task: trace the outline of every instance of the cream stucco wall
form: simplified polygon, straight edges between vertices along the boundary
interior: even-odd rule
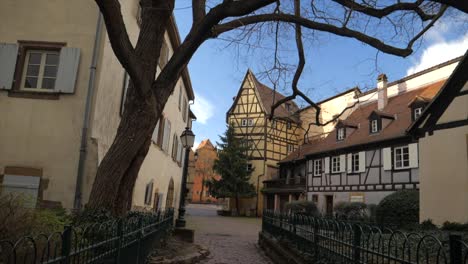
[[[171,157],[172,152],[173,136],[175,132],[179,136],[188,124],[182,120],[182,112],[178,106],[180,87],[182,87],[183,98],[188,99],[184,83],[180,78],[175,88],[174,92],[169,98],[163,111],[165,118],[169,119],[171,123],[171,130],[169,142],[169,147],[167,152],[163,151],[157,146],[153,142],[143,163],[135,185],[133,199],[133,206],[140,209],[143,208],[149,209],[153,207],[153,203],[155,198],[154,193],[157,192],[162,195],[159,204],[164,208],[166,203],[167,193],[171,178],[174,183],[174,200],[173,207],[178,208],[180,192],[183,163],[180,167]],[[94,115],[92,137],[98,149],[98,162],[100,162],[110,147],[112,143],[120,121],[120,114],[119,114],[123,90],[124,70],[116,58],[113,52],[108,39],[106,35],[103,48],[102,65],[105,65],[105,72],[101,72],[98,84],[97,98],[95,105],[96,109]],[[131,41],[135,45],[139,32],[139,28],[136,19],[138,1],[136,0],[122,2],[122,11],[123,15]],[[146,185],[153,180],[153,193],[150,205],[144,205]],[[169,35],[166,33],[165,38],[169,48],[169,56],[173,55],[173,48],[169,39]],[[91,176],[87,184],[89,190],[93,179]],[[158,67],[158,73],[161,71]]]
[[[81,56],[74,94],[61,94],[58,100],[15,98],[9,97],[7,91],[0,90],[0,110],[2,114],[0,121],[0,175],[6,166],[13,166],[38,168],[43,170],[43,179],[49,181],[43,195],[43,199],[47,200],[60,201],[62,205],[68,208],[72,207],[75,190],[81,131],[83,123],[83,112],[86,94],[98,13],[95,2],[89,1],[73,1],[59,0],[55,1],[41,0],[5,0],[0,2],[0,42],[15,43],[19,40],[58,42],[66,42],[67,47],[80,48]]]
[[[421,205],[420,217],[421,221],[428,219],[432,219],[436,224],[441,224],[446,221],[453,221],[463,223],[468,222],[468,126],[435,131],[432,136],[427,135],[419,140],[420,150],[420,207]],[[468,96],[460,96],[455,99],[438,121],[438,125],[450,121],[463,120],[468,118]],[[468,90],[468,85],[465,84],[464,90]]]

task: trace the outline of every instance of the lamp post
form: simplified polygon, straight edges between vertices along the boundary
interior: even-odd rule
[[[186,183],[187,179],[188,167],[190,148],[193,147],[195,135],[187,126],[181,135],[181,140],[182,144],[185,149],[185,154],[183,171],[182,178],[180,197],[179,210],[178,218],[176,221],[176,227],[181,228],[185,227],[186,223],[184,218],[185,212],[185,203],[187,190],[186,189]]]

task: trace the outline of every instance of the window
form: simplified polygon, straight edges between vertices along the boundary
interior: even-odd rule
[[[378,121],[377,119],[373,119],[372,121],[371,119],[371,133],[375,133],[378,132]]]
[[[248,163],[247,166],[247,170],[249,171],[253,171],[253,165],[250,163]]]
[[[364,201],[364,194],[351,194],[350,197],[350,202],[358,202],[363,203]]]
[[[241,122],[241,126],[245,127],[246,126],[253,126],[253,119],[242,119]]]
[[[336,157],[332,157],[332,173],[336,173],[341,171],[340,164],[340,157],[338,156],[334,156]]]
[[[397,169],[409,168],[410,164],[409,155],[409,148],[408,146],[405,146],[401,147],[395,147],[394,150],[394,168]]]
[[[293,152],[294,150],[294,145],[292,144],[288,144],[287,146],[287,150],[288,154],[289,152]]]
[[[122,92],[121,100],[120,111],[120,115],[123,115],[125,104],[127,93],[130,81],[129,75],[125,72],[124,73],[123,85]]]
[[[168,152],[168,150],[170,139],[171,127],[171,123],[166,117],[165,119],[164,130],[162,142],[162,147],[163,151]]]
[[[343,128],[338,128],[337,133],[337,140],[339,141],[344,140],[345,136],[345,129]]]
[[[146,185],[145,192],[144,203],[145,205],[149,205],[151,204],[153,189],[153,181],[152,181]]]
[[[177,159],[178,152],[179,146],[178,138],[177,134],[174,134],[173,137],[172,154],[172,156],[171,154],[173,160],[176,161]]]
[[[322,172],[322,160],[320,159],[316,160],[314,160],[313,175],[316,176],[320,176]]]
[[[35,208],[39,195],[40,177],[33,176],[17,175],[9,175],[5,174],[3,177],[3,181],[0,182],[0,191],[1,195],[6,196],[10,194],[16,196],[22,196],[20,197],[25,200],[23,206],[27,208]]]
[[[188,109],[187,108],[188,104],[186,100],[185,99],[184,97],[183,103],[183,107],[182,112],[183,110],[182,114],[183,120],[185,123],[187,120]]]
[[[422,107],[418,107],[420,108],[415,108],[414,111],[414,120],[415,120],[420,116],[421,116],[422,111]]]
[[[351,167],[352,165],[352,172],[358,172],[359,170],[359,153],[356,153],[352,154]]]
[[[248,126],[253,126],[253,119],[248,119]]]
[[[287,123],[287,129],[291,129],[292,128],[292,124],[289,120]]]
[[[182,96],[182,86],[179,86],[179,94],[178,103],[178,107],[179,111],[181,110]]]
[[[53,91],[55,87],[55,83],[57,76],[57,72],[59,60],[59,51],[33,50],[28,50],[26,54],[23,72],[20,89],[22,90],[39,91]]]
[[[155,141],[156,145],[157,145],[162,149],[164,138],[164,134],[166,122],[166,120],[164,116],[164,114],[162,114],[159,121],[158,121],[156,126],[157,130],[157,132],[154,132],[153,135],[154,136],[156,140]],[[154,135],[155,134],[157,135]]]

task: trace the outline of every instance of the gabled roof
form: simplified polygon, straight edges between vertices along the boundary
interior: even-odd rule
[[[285,98],[285,96],[262,83],[258,80],[250,69],[248,69],[241,87],[237,95],[233,104],[229,109],[227,113],[229,114],[234,108],[237,103],[238,99],[241,95],[243,83],[247,81],[249,76],[251,76],[254,87],[252,87],[256,90],[258,99],[266,115],[270,115],[272,105],[279,100]],[[300,121],[298,115],[294,114],[300,109],[294,101],[287,101],[290,105],[290,112],[286,108],[286,103],[283,104],[277,107],[274,112],[274,117],[281,118],[286,118],[292,120],[290,121],[298,122]]]
[[[389,113],[379,110],[376,109],[371,112],[370,117],[373,113],[374,114],[381,117],[389,119],[395,119],[395,116],[393,114]]]
[[[206,139],[204,140],[198,145],[197,150],[203,148],[207,147],[213,149],[215,148],[209,139]]]
[[[408,133],[414,136],[424,136],[424,132],[432,132],[437,124],[439,119],[455,98],[460,92],[462,90],[468,79],[468,51],[467,51],[443,87],[435,97],[424,110],[421,115],[408,129]]]
[[[441,88],[445,80],[430,84],[421,88],[400,94],[389,98],[387,106],[382,111],[396,117],[382,130],[378,133],[372,134],[369,133],[369,122],[368,118],[370,114],[378,109],[377,101],[367,104],[361,105],[343,121],[352,124],[358,124],[358,128],[341,141],[336,141],[335,129],[324,138],[301,146],[299,155],[296,150],[280,162],[283,163],[298,159],[297,156],[303,157],[310,155],[332,152],[356,146],[363,145],[405,137],[408,137],[405,130],[412,124],[411,109],[407,104],[417,96],[421,96],[429,98],[433,98]]]

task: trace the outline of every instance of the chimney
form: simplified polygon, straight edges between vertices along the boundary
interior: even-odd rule
[[[388,103],[387,86],[387,76],[384,74],[380,74],[377,79],[378,83],[377,81],[378,102],[378,110],[383,110],[387,104]]]

